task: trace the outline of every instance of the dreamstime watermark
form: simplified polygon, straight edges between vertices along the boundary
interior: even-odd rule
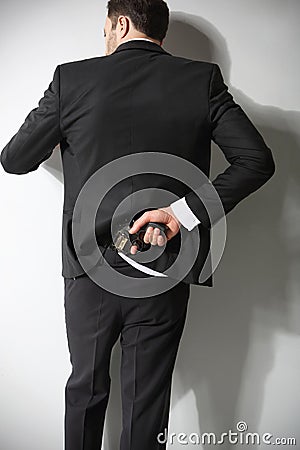
[[[265,433],[261,434],[256,432],[248,432],[248,424],[244,421],[239,421],[236,425],[236,431],[231,430],[231,429],[218,435],[212,432],[196,433],[195,432],[188,434],[182,432],[178,433],[168,433],[167,429],[157,435],[157,441],[161,444],[166,444],[173,445],[178,443],[182,445],[218,445],[226,443],[237,445],[262,445],[260,444],[269,445],[287,445],[296,446],[296,438],[292,437],[274,437],[274,435],[270,433]]]

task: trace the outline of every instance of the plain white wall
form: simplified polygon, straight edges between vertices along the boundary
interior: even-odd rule
[[[171,12],[171,24],[164,47],[172,53],[195,59],[204,59],[219,63],[231,91],[264,136],[274,155],[277,174],[260,190],[240,204],[228,217],[228,238],[224,255],[216,271],[214,289],[192,286],[188,316],[176,364],[173,382],[172,403],[169,432],[195,433],[236,431],[236,421],[245,420],[251,432],[270,433],[277,437],[295,437],[298,442],[293,448],[300,448],[300,396],[299,392],[300,366],[299,279],[300,267],[299,196],[300,192],[299,113],[300,100],[298,51],[300,6],[298,1],[260,0],[173,1],[168,2]],[[0,448],[7,450],[59,450],[63,447],[64,386],[71,369],[65,332],[63,301],[63,279],[61,275],[61,220],[63,192],[60,156],[56,153],[37,170],[25,176],[11,175],[1,171],[1,239],[0,394]],[[35,107],[51,80],[57,63],[104,55],[103,27],[106,13],[106,2],[65,0],[54,0],[50,3],[33,0],[21,3],[11,0],[0,4],[1,30],[1,150],[18,129],[31,109]],[[111,368],[112,382],[104,440],[104,450],[117,450],[120,431],[119,345],[114,348]],[[224,158],[219,150],[214,147],[212,177],[225,168]],[[178,443],[168,447],[178,450],[184,447]],[[189,444],[183,448],[211,448]],[[230,449],[226,442],[220,448]]]

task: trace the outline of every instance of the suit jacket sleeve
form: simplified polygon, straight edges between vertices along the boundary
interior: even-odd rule
[[[62,138],[60,127],[59,102],[60,78],[60,66],[57,66],[54,73],[53,79],[38,104],[38,107],[32,110],[25,119],[24,123],[4,148],[1,153],[0,158],[2,166],[6,172],[16,174],[24,174],[36,170],[40,164],[51,156],[53,150]]]
[[[211,129],[211,138],[219,147],[230,164],[224,172],[219,174],[213,181],[200,186],[196,191],[205,200],[206,207],[193,190],[185,196],[186,202],[196,216],[205,227],[210,228],[222,217],[234,208],[243,199],[258,189],[272,177],[275,171],[275,165],[271,151],[265,143],[261,135],[243,110],[234,100],[223,80],[220,68],[217,64],[213,64],[210,86],[209,99],[209,117]],[[219,205],[211,195],[211,188],[209,189],[209,183],[215,188],[220,199],[223,210],[221,213]],[[211,216],[206,213],[208,206]]]

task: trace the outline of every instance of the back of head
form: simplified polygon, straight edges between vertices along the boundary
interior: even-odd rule
[[[128,16],[136,30],[146,35],[151,38],[161,42],[166,36],[169,24],[169,9],[166,2],[162,0],[109,0],[107,6],[108,12],[107,14],[112,23],[113,30],[117,24],[117,20],[120,15]]]

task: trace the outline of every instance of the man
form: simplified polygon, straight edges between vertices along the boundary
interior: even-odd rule
[[[191,237],[196,229],[201,234],[201,244],[196,262],[187,275],[171,288],[157,295],[134,298],[118,295],[103,288],[88,276],[77,257],[72,236],[72,218],[76,201],[85,183],[98,169],[119,158],[141,152],[157,151],[187,159],[209,176],[211,139],[218,144],[231,165],[212,182],[226,214],[242,200],[266,183],[274,175],[275,167],[271,152],[258,132],[228,91],[217,65],[173,56],[162,48],[169,21],[169,9],[163,0],[110,0],[104,29],[106,56],[63,64],[56,68],[52,82],[35,110],[28,115],[25,122],[1,153],[1,164],[8,173],[24,174],[37,169],[51,154],[55,146],[60,143],[64,175],[64,200],[62,246],[66,323],[72,370],[65,389],[65,450],[95,450],[101,448],[104,421],[110,388],[109,366],[112,349],[119,335],[122,349],[121,374],[123,424],[120,450],[149,450],[162,449],[166,446],[158,442],[157,437],[168,425],[172,375],[186,316],[190,284],[212,286],[212,276],[199,282],[199,274],[208,255],[211,227],[221,218],[218,214],[210,216],[198,195],[178,181],[143,173],[141,177],[129,176],[111,190],[101,204],[95,227],[98,242],[105,258],[114,269],[128,277],[147,279],[170,279],[165,273],[167,264],[177,252],[181,231],[188,231]],[[176,191],[177,199],[155,208],[147,200],[132,228],[133,234],[151,220],[168,226],[166,237],[158,234],[155,227],[149,227],[143,240],[153,248],[166,247],[157,261],[141,264],[133,259],[138,254],[136,245],[131,247],[132,258],[111,247],[110,220],[119,203],[140,189],[150,188]],[[128,216],[133,217],[135,202],[133,198]],[[81,242],[88,238],[83,227]]]

